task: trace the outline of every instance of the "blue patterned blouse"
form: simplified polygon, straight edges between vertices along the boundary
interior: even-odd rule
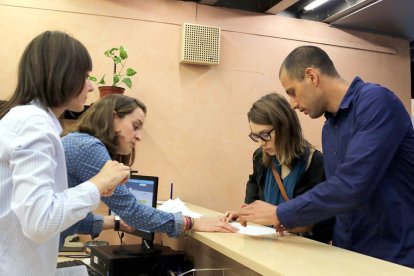
[[[128,224],[133,227],[150,231],[167,233],[170,237],[177,237],[182,234],[183,220],[181,213],[173,214],[167,213],[138,203],[135,198],[124,185],[119,185],[112,196],[108,197],[101,197],[102,201]],[[74,187],[88,180],[97,174],[107,161],[111,159],[105,145],[98,139],[88,134],[75,132],[67,135],[62,138],[63,147],[65,152],[68,175],[68,183],[69,187]],[[75,234],[89,234],[94,238],[98,236],[102,230],[103,224],[103,217],[89,213],[85,218],[61,233],[60,245],[62,246],[65,237]]]

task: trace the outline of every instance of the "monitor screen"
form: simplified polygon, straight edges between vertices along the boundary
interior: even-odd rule
[[[124,184],[134,196],[139,204],[150,206],[155,208],[157,203],[158,181],[158,177],[152,176],[135,175],[131,175],[130,179]],[[153,242],[154,237],[154,233],[148,231],[143,229],[137,229],[132,232],[126,232],[129,234],[135,235],[141,237],[143,240],[143,245],[151,247]],[[109,210],[109,215],[116,215],[113,211]]]

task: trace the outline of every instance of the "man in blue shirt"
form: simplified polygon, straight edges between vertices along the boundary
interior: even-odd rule
[[[311,46],[302,46],[291,52],[284,61],[279,72],[279,78],[289,97],[292,108],[297,109],[313,118],[326,117],[322,137],[325,171],[327,180],[306,193],[276,207],[259,201],[242,208],[240,217],[243,223],[249,221],[264,224],[273,224],[280,230],[310,225],[332,216],[336,216],[336,224],[334,230],[333,245],[414,268],[414,133],[409,115],[401,102],[395,94],[386,88],[376,84],[365,83],[357,76],[350,84],[340,77],[328,55],[319,48]]]

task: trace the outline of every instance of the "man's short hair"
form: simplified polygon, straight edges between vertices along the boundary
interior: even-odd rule
[[[325,51],[317,47],[313,46],[300,46],[292,51],[285,59],[282,64],[279,73],[279,78],[283,70],[287,73],[290,78],[301,81],[303,80],[305,75],[304,73],[306,68],[312,67],[317,69],[323,74],[327,75],[331,77],[340,77],[332,61]]]

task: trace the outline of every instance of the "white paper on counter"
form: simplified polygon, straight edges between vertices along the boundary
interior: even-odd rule
[[[257,236],[267,235],[271,235],[276,234],[276,230],[274,228],[263,226],[248,225],[245,227],[240,224],[241,223],[235,222],[229,223],[240,230],[236,233],[238,233],[246,235]]]
[[[161,210],[166,212],[173,213],[181,212],[183,216],[188,216],[194,218],[200,218],[202,215],[198,213],[192,211],[187,207],[186,207],[184,202],[183,202],[178,198],[177,198],[173,200],[170,199],[162,204],[162,205],[157,207],[157,209]]]

